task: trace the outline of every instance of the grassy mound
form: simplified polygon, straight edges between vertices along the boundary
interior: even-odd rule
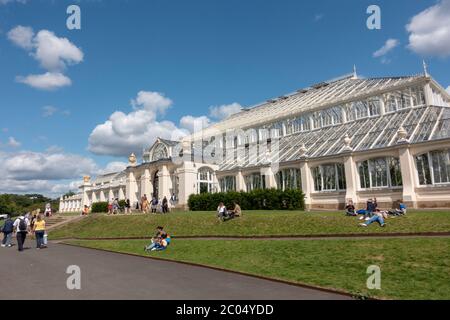
[[[66,225],[50,233],[50,239],[73,238],[99,238],[132,237],[150,237],[158,225],[164,226],[168,232],[174,236],[268,236],[295,235],[299,236],[308,235],[340,234],[399,233],[438,232],[450,232],[450,211],[413,212],[404,217],[389,219],[386,228],[381,228],[376,224],[364,229],[358,226],[359,220],[352,217],[346,217],[340,212],[293,212],[273,211],[269,212],[255,211],[245,213],[244,217],[223,223],[217,221],[215,213],[207,212],[185,213],[175,213],[166,215],[107,216],[101,215],[88,217],[80,221]]]

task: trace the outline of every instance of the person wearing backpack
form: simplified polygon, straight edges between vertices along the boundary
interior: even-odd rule
[[[15,221],[13,226],[16,233],[17,240],[18,246],[18,251],[21,252],[24,250],[23,246],[25,242],[29,229],[30,225],[30,223],[29,219],[25,216],[19,216]]]
[[[12,240],[12,236],[14,229],[14,224],[9,215],[8,216],[3,226],[1,231],[4,235],[2,242],[1,247],[12,247],[12,243],[11,245]]]

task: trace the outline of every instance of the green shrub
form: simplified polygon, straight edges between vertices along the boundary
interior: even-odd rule
[[[119,205],[121,208],[125,208],[126,204],[126,200],[121,200],[119,201]]]
[[[217,193],[212,194],[208,193],[195,195],[191,195],[188,201],[188,205],[191,211],[215,211],[217,208],[219,203],[223,202],[227,208],[232,209],[233,207],[233,202],[236,201],[240,205],[243,210],[304,210],[304,193],[300,190],[289,190],[283,191],[275,189],[267,189],[265,190],[254,190],[250,192],[239,192]]]
[[[92,204],[92,213],[107,213],[108,211],[108,202],[97,202]]]

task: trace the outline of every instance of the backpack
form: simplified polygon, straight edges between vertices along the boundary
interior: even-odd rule
[[[28,225],[25,219],[26,218],[23,218],[19,220],[19,227],[18,225],[19,232],[26,232],[28,227]]]

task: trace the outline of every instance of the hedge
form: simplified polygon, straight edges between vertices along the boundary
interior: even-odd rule
[[[107,213],[108,211],[108,202],[97,202],[92,204],[92,208],[91,209],[92,213]]]
[[[249,192],[239,192],[217,193],[213,194],[209,193],[194,195],[190,195],[188,202],[189,209],[192,211],[217,211],[218,203],[223,202],[227,208],[232,209],[233,207],[233,202],[236,201],[240,205],[243,210],[304,210],[305,206],[304,201],[304,193],[300,190],[289,190],[283,191],[275,189],[268,189],[264,190],[256,190]]]

